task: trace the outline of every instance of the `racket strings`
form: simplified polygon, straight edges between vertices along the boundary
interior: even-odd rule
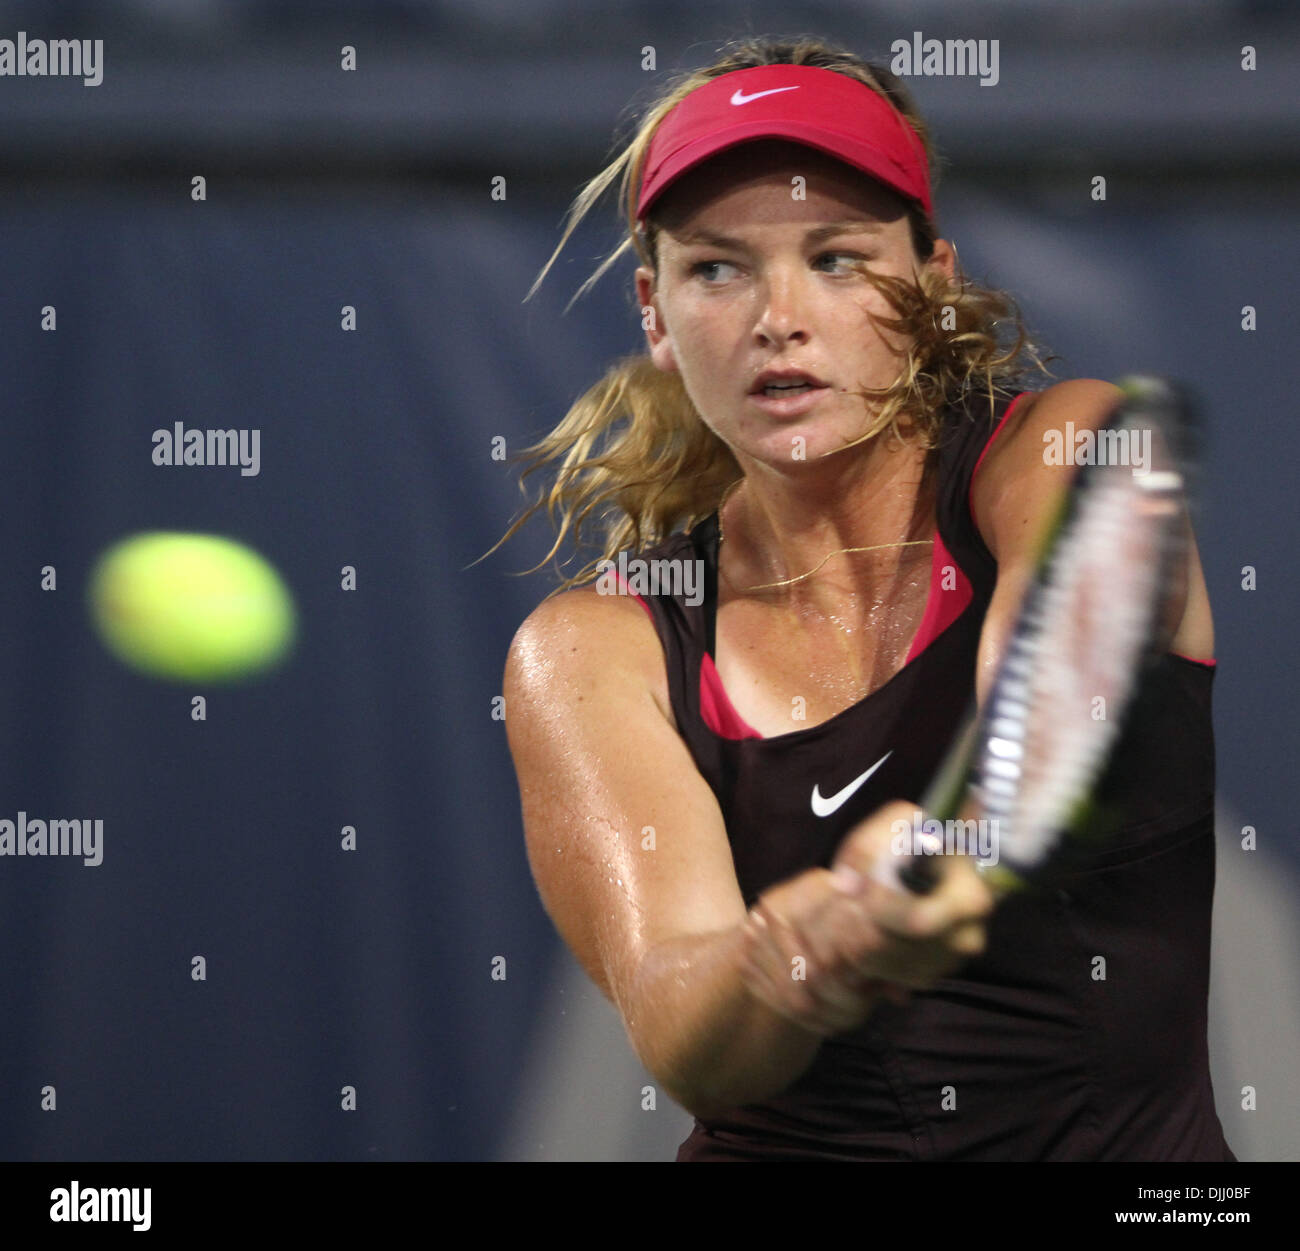
[[[1135,689],[1157,615],[1168,562],[1170,499],[1176,499],[1181,478],[1170,472],[1149,482],[1126,469],[1093,467],[1080,487],[1059,533],[1042,582],[1033,587],[1016,634],[1011,638],[990,703],[989,737],[976,774],[976,793],[986,816],[994,820],[1000,859],[1018,871],[1038,866],[1086,798],[1092,778],[1114,742]]]

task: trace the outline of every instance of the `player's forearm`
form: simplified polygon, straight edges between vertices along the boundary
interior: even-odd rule
[[[823,1039],[787,1021],[749,993],[742,977],[742,924],[732,928],[711,934],[669,940],[654,947],[643,960],[627,1003],[625,1025],[640,1057],[674,1099],[697,1116],[760,1101],[784,1090],[809,1067]]]

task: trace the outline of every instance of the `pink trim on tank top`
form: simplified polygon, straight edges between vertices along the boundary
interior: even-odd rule
[[[701,659],[699,698],[702,719],[713,732],[726,739],[763,738],[761,734],[746,723],[731,703],[723,687],[711,656],[706,651]],[[652,621],[654,614],[642,596],[634,595]],[[624,592],[628,593],[628,583],[617,570],[612,570]]]
[[[763,739],[763,735],[747,723],[733,706],[726,692],[711,655],[705,652],[702,658],[700,669],[699,700],[702,718],[708,728],[721,737],[733,740],[752,738]]]
[[[973,493],[976,477],[986,456],[1021,400],[1028,392],[1022,392],[1013,399],[986,442],[973,468],[968,488],[967,504],[969,516],[976,533],[979,533],[973,506]]]
[[[637,600],[650,618],[653,623],[654,617],[653,612],[644,598],[639,595],[633,594],[633,598]],[[627,581],[617,569],[613,569],[609,572],[613,572],[619,583],[624,593],[629,593]]]
[[[936,528],[934,539],[929,591],[923,616],[904,663],[909,664],[916,658],[963,613],[973,598],[973,589],[969,581],[949,552]],[[953,587],[944,587],[945,570],[953,570]]]

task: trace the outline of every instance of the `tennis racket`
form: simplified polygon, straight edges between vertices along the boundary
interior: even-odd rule
[[[1071,485],[1042,537],[1032,578],[982,709],[973,713],[921,802],[925,821],[908,846],[880,859],[873,875],[885,884],[924,895],[937,882],[937,851],[953,850],[949,829],[966,834],[975,822],[957,820],[969,798],[986,824],[975,863],[996,894],[1019,889],[1039,879],[1063,841],[1078,833],[1095,785],[1110,759],[1148,664],[1154,659],[1169,589],[1184,556],[1186,528],[1182,518],[1193,462],[1195,414],[1188,394],[1167,379],[1134,375],[1121,380],[1122,398],[1091,444],[1091,454],[1078,455]]]

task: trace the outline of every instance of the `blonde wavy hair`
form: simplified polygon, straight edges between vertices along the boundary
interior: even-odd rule
[[[582,548],[584,526],[598,530],[597,555],[550,594],[587,582],[623,549],[636,553],[711,515],[743,472],[728,446],[706,425],[685,390],[680,373],[660,371],[647,353],[622,357],[574,403],[560,423],[540,441],[510,459],[528,466],[520,476],[519,489],[527,496],[524,479],[546,466],[557,466],[554,480],[482,558],[497,550],[543,507],[557,533],[550,551],[527,574],[554,558],[571,530],[575,548]],[[859,393],[880,402],[875,418],[854,445],[887,430],[924,448],[934,448],[957,411],[983,392],[991,414],[998,395],[1014,395],[1033,367],[1050,375],[1011,295],[976,285],[959,273],[953,282],[931,267],[923,270],[919,284],[862,269],[863,275],[883,294],[898,317],[871,316],[874,323],[911,342],[894,384]],[[911,124],[924,146],[933,186],[938,184],[938,161],[930,133],[901,80],[885,68],[817,38],[786,39],[749,38],[726,45],[711,66],[678,74],[643,115],[622,154],[586,184],[571,205],[561,240],[524,299],[533,296],[577,226],[617,179],[627,236],[577,291],[565,311],[630,248],[656,273],[658,225],[652,210],[642,231],[635,217],[642,172],[652,138],[659,124],[686,95],[714,77],[740,69],[779,64],[814,66],[851,76],[885,97]],[[915,253],[923,262],[933,254],[938,228],[917,206],[907,205]]]

